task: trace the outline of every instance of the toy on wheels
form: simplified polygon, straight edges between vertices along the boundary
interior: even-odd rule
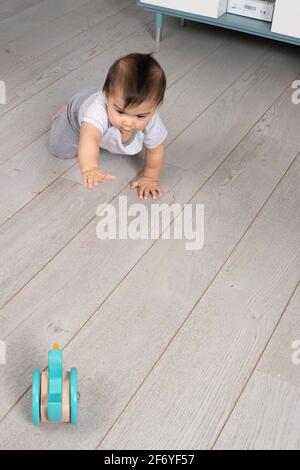
[[[32,376],[32,421],[36,426],[42,422],[70,422],[77,425],[78,417],[78,402],[79,398],[78,387],[78,377],[76,368],[72,368],[64,373],[62,365],[62,352],[56,343],[53,347],[48,353],[48,370],[41,372],[39,368],[33,369]]]

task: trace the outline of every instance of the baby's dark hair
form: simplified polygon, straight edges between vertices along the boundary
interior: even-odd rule
[[[122,91],[125,103],[124,109],[131,106],[137,106],[147,100],[153,101],[157,106],[163,102],[166,86],[166,77],[164,72],[160,65],[152,56],[153,53],[144,54],[140,53],[131,53],[116,60],[109,69],[104,85],[103,90],[107,96],[118,88]]]

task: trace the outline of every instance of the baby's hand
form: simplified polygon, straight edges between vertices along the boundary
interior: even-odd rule
[[[154,180],[148,177],[143,176],[140,178],[132,184],[132,188],[134,188],[138,187],[138,189],[139,197],[147,199],[149,192],[150,192],[153,198],[154,199],[155,199],[160,195],[162,195],[159,185],[157,180]]]
[[[94,167],[86,170],[82,172],[82,176],[84,185],[90,188],[94,187],[100,182],[115,180],[116,176],[105,173],[103,170],[98,167]]]

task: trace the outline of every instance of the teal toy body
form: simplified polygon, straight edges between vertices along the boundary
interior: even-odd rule
[[[62,421],[62,399],[63,381],[62,358],[62,351],[54,349],[48,352],[48,421]]]
[[[62,352],[56,343],[51,351],[48,352],[48,371],[40,372],[40,369],[33,369],[32,376],[32,421],[36,426],[42,422],[70,422],[77,425],[78,419],[78,401],[79,397],[78,388],[78,378],[77,369],[73,368],[68,372],[63,373],[62,356]]]

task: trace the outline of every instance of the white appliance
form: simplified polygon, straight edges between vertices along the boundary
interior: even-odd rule
[[[230,13],[262,20],[270,22],[272,21],[274,10],[275,0],[228,0],[228,6],[227,11]]]
[[[145,3],[150,5],[154,5],[171,9],[199,15],[217,18],[226,13],[227,7],[227,0],[146,0],[141,2],[141,4]]]
[[[276,2],[273,20],[272,27],[272,32],[294,37],[300,38],[300,0],[276,0]]]

